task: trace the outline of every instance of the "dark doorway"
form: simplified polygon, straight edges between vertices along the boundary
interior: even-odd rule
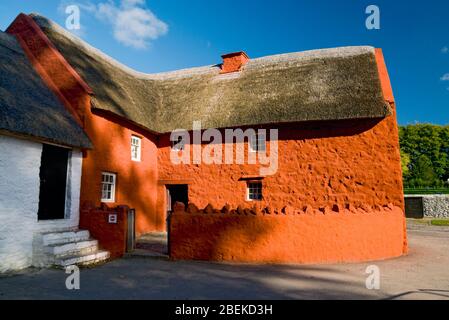
[[[170,216],[173,211],[174,204],[177,202],[185,203],[184,204],[187,208],[188,202],[188,185],[166,185],[167,194],[166,197],[166,213],[167,231],[169,230]]]
[[[167,249],[166,251],[170,257],[170,217],[173,211],[174,205],[176,202],[180,202],[184,204],[187,209],[188,202],[188,185],[184,184],[179,185],[166,185],[166,192],[167,190],[166,199],[166,218],[167,238],[166,236]]]
[[[54,146],[44,144],[41,158],[40,179],[40,188],[39,203],[38,220],[48,220],[65,219],[66,190],[67,178],[68,158],[70,150]]]
[[[188,185],[168,185],[166,186],[167,190],[167,212],[171,212],[175,203],[178,202],[184,203],[184,204],[187,208],[188,202]]]

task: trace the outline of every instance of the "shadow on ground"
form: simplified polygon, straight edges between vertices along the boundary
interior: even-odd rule
[[[81,289],[77,291],[67,290],[65,284],[67,274],[62,270],[46,270],[30,269],[14,275],[0,276],[0,299],[196,299],[230,299],[234,300],[257,299],[440,299],[449,299],[449,232],[438,232],[430,229],[409,232],[410,253],[408,256],[386,261],[358,264],[313,266],[283,265],[242,265],[179,261],[175,262],[155,259],[137,258],[130,258],[113,261],[105,265],[90,269],[81,269]],[[379,267],[381,274],[381,290],[367,290],[365,284],[367,266],[374,264]]]
[[[198,262],[172,262],[160,260],[133,258],[118,260],[94,269],[81,269],[81,289],[77,291],[68,291],[65,286],[66,274],[61,270],[43,270],[31,269],[20,275],[0,278],[0,299],[238,299],[324,299],[377,298],[365,288],[365,276],[362,272],[358,277],[324,267],[232,265],[214,264]]]

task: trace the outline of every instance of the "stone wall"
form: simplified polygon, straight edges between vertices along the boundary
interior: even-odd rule
[[[67,196],[66,219],[47,221],[38,221],[38,214],[40,180],[39,176],[42,148],[43,144],[7,136],[0,135],[0,262],[0,272],[22,269],[34,265],[40,265],[39,258],[39,233],[46,232],[64,230],[78,227],[79,217],[79,200],[82,158],[82,153],[73,149],[69,164]]]
[[[405,197],[406,207],[406,213],[407,217],[414,218],[449,218],[449,195],[410,195]]]
[[[0,252],[0,272],[4,272],[9,270],[20,269],[30,266],[32,262],[32,253],[33,233],[34,227],[37,222],[37,216],[39,200],[39,188],[40,184],[39,173],[42,149],[42,145],[27,141],[4,136],[0,136]]]
[[[401,209],[391,204],[385,207],[343,208],[336,206],[332,208],[316,209],[309,207],[298,209],[287,207],[278,212],[268,207],[261,209],[240,207],[234,210],[227,206],[220,210],[215,209],[210,205],[200,211],[192,204],[185,210],[183,204],[176,204],[174,213],[171,217],[169,238],[170,244],[170,258],[178,260],[228,261],[258,263],[299,263],[303,264],[324,263],[357,262],[386,259],[400,256],[407,253],[407,241],[404,214]]]

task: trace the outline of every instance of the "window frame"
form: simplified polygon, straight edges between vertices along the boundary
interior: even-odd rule
[[[246,190],[247,188],[246,195],[246,200],[249,201],[262,201],[263,199],[263,185],[262,181],[257,180],[255,181],[247,181]],[[258,190],[259,192],[260,198],[251,198],[251,190]],[[260,185],[260,189],[259,187],[251,187],[251,185],[256,185],[254,184]],[[252,194],[256,194],[258,193],[254,193]]]
[[[250,151],[254,153],[265,152],[267,151],[267,144],[266,133],[261,132],[257,132],[253,135],[251,135],[249,143],[249,147]],[[254,140],[255,142],[255,149],[254,146]],[[263,148],[260,147],[263,145],[263,147]],[[263,138],[263,140],[261,138],[262,136]],[[263,144],[262,145],[262,140],[263,142]]]
[[[115,203],[116,190],[117,180],[117,175],[116,173],[108,172],[102,172],[101,181],[101,202],[104,203]],[[102,192],[105,192],[104,187],[105,183],[112,186],[110,191],[111,193],[111,198],[109,199],[104,198],[104,193]],[[104,176],[108,176],[114,178],[112,179],[113,181],[112,182],[108,182],[104,181]]]
[[[131,138],[131,160],[137,162],[141,162],[142,146],[142,138],[138,136],[134,135],[132,135]],[[136,147],[137,149],[137,157],[134,157],[134,149],[132,149]],[[138,145],[134,144],[134,141],[138,141]]]

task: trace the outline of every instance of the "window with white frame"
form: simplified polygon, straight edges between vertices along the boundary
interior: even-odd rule
[[[112,173],[104,172],[102,174],[102,184],[101,182],[102,190],[102,194],[101,201],[106,203],[108,202],[110,203],[115,202],[115,198],[116,178],[116,174]]]
[[[171,141],[172,145],[172,150],[175,151],[183,151],[185,147],[185,142],[182,136],[179,136],[175,138],[176,139]]]
[[[136,136],[132,136],[131,139],[131,157],[133,161],[141,161],[141,138],[140,138]]]
[[[252,201],[259,201],[263,199],[262,190],[262,182],[258,181],[247,182],[247,200]]]
[[[266,137],[265,133],[259,132],[250,136],[250,150],[253,152],[265,152],[266,150]]]

